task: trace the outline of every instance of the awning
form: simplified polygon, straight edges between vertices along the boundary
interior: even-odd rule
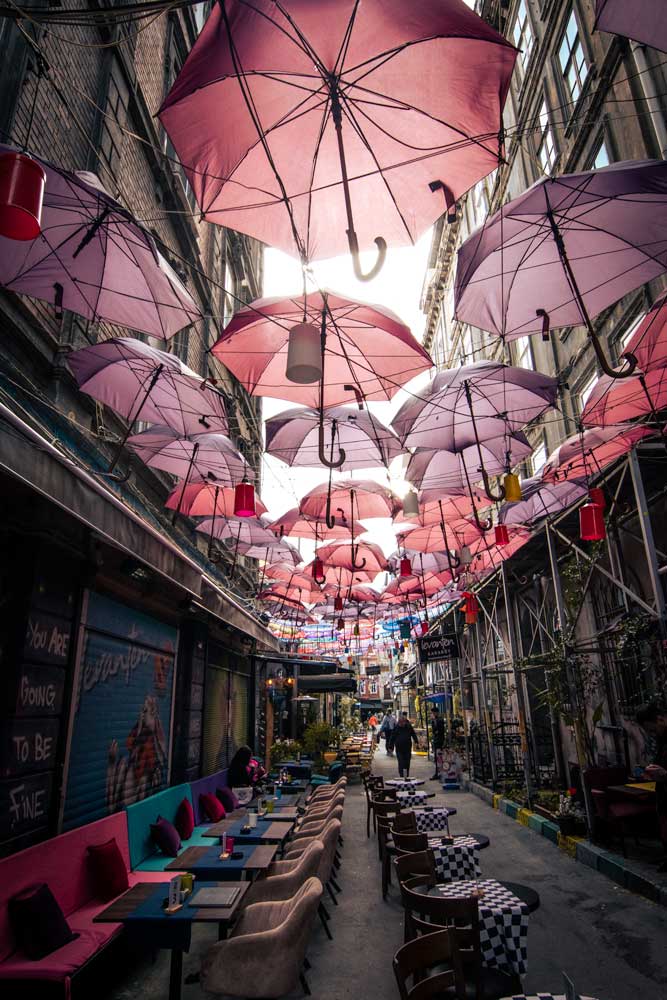
[[[298,688],[299,694],[310,692],[328,692],[345,693],[343,692],[355,693],[357,689],[357,682],[353,677],[343,674],[331,674],[315,676],[300,676],[298,680]]]

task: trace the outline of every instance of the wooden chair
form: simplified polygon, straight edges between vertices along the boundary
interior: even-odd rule
[[[394,860],[394,865],[399,883],[418,876],[422,876],[431,880],[434,885],[437,881],[437,871],[433,851],[429,849],[424,851],[405,854],[397,854]]]
[[[465,983],[461,959],[456,938],[456,931],[449,929],[418,938],[403,945],[393,958],[393,967],[401,1000],[428,1000],[428,998],[441,998],[446,995],[451,996],[453,1000],[465,1000]],[[452,966],[443,970],[443,965]],[[412,977],[412,987],[408,984]]]
[[[388,887],[391,883],[391,861],[396,852],[391,833],[391,826],[395,812],[399,808],[396,803],[380,803],[374,810],[376,817],[379,859],[381,864],[382,880],[382,898],[386,899]]]
[[[395,832],[411,834],[418,834],[416,819],[414,812],[399,812],[394,819],[393,828]]]
[[[402,853],[412,853],[428,850],[428,837],[426,833],[402,833],[397,831],[394,826],[393,835],[394,843],[398,851]]]
[[[372,776],[368,770],[366,777],[362,774],[362,780],[366,797],[367,809],[366,825],[367,829],[367,837],[370,837],[370,833],[371,815],[373,819],[373,830],[376,831],[376,824],[372,804],[373,797],[375,790],[380,791],[383,787],[383,778],[380,776]]]

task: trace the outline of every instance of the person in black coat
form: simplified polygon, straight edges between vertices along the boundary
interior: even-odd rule
[[[400,777],[409,777],[412,747],[412,742],[418,747],[418,740],[415,731],[406,714],[402,714],[399,719],[393,733],[393,744],[397,758],[399,774]]]

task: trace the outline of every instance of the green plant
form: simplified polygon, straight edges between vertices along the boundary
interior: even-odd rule
[[[303,745],[306,752],[317,760],[321,760],[323,753],[327,750],[330,745],[337,743],[337,731],[326,722],[316,722],[307,726],[303,734]]]
[[[270,748],[270,758],[272,766],[276,766],[286,761],[295,759],[302,752],[303,748],[301,743],[294,740],[287,739],[285,740],[278,740],[274,742]]]

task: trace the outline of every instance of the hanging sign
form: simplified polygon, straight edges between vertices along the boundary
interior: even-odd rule
[[[402,621],[400,624],[400,638],[405,639],[409,639],[411,635],[411,625],[409,621]]]
[[[458,637],[456,633],[438,635],[430,634],[418,639],[419,654],[421,662],[455,658],[460,656]]]

